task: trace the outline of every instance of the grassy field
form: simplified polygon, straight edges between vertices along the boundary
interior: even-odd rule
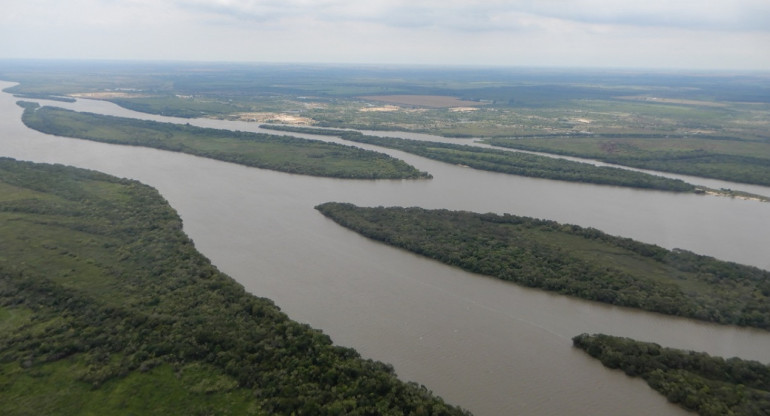
[[[399,381],[390,366],[362,358],[352,349],[334,346],[327,335],[288,319],[271,301],[248,294],[239,284],[220,272],[196,250],[182,231],[181,220],[155,190],[137,182],[79,169],[0,159],[0,415],[92,415],[135,414],[222,415],[317,414],[450,415],[467,413],[450,406],[419,385]]]

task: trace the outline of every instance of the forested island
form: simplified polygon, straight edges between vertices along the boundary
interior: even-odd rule
[[[522,68],[420,68],[290,65],[222,65],[199,63],[137,63],[129,65],[104,62],[62,63],[41,66],[35,62],[3,62],[0,77],[20,83],[6,90],[21,97],[64,100],[76,98],[101,99],[145,113],[191,118],[202,117],[284,124],[298,118],[302,125],[355,129],[420,132],[449,137],[485,137],[493,145],[590,158],[627,166],[768,186],[770,150],[767,134],[770,123],[770,99],[766,78],[760,74],[672,73],[661,71],[638,73],[591,71],[532,71]]]
[[[394,207],[360,207],[345,203],[325,203],[315,208],[336,222],[365,236],[476,273],[492,276],[526,286],[538,288],[584,299],[717,323],[770,329],[770,272],[758,268],[727,262],[681,250],[670,250],[624,238],[611,236],[596,229],[513,215],[480,214],[472,212]]]
[[[676,146],[672,146],[668,137],[661,135],[653,136],[627,135],[607,135],[560,137],[495,138],[484,140],[489,144],[500,147],[595,159],[609,163],[645,169],[719,179],[728,181],[770,186],[770,148],[767,141],[749,140],[733,137],[684,137],[676,140]]]
[[[388,365],[360,359],[354,351],[334,346],[326,335],[289,320],[269,300],[251,297],[194,251],[173,211],[156,203],[157,194],[140,184],[89,172],[0,160],[0,414],[154,414],[463,414],[415,384],[399,382]],[[20,83],[4,91],[26,100],[106,100],[136,111],[169,116],[317,126],[326,128],[419,132],[449,137],[480,137],[493,145],[589,158],[629,166],[766,185],[770,175],[770,94],[762,74],[705,74],[495,69],[407,68],[301,65],[226,65],[201,63],[31,62],[3,61],[0,78]],[[606,235],[596,230],[509,215],[456,213],[380,208],[365,214],[350,206],[323,205],[319,210],[367,236],[474,272],[577,297],[713,322],[770,329],[770,280],[766,271]],[[57,112],[54,130],[89,135],[95,140],[168,149],[291,173],[363,179],[430,177],[408,166],[348,153],[352,148],[288,137],[198,128],[80,113]],[[572,342],[630,375],[642,375],[671,400],[703,414],[768,414],[767,380],[762,364],[671,350],[626,339],[581,335]],[[651,181],[654,176],[625,176],[629,171],[577,167],[564,160],[511,156],[513,152],[366,136],[356,131],[270,126],[275,129],[326,135],[397,149],[461,166],[543,178],[685,192],[702,191],[684,183]],[[552,376],[564,369],[534,368]]]
[[[657,344],[600,334],[593,335],[583,334],[573,338],[573,345],[585,351],[593,357],[598,359],[608,368],[623,370],[629,376],[640,377],[647,381],[650,387],[665,395],[669,401],[696,412],[702,416],[749,416],[766,415],[770,406],[770,366],[758,362],[732,358],[727,359],[711,356],[707,354],[662,347]]]
[[[261,125],[262,128],[292,132],[336,136],[349,141],[370,144],[403,151],[432,159],[482,170],[539,178],[607,185],[680,192],[694,192],[696,187],[683,181],[612,167],[601,167],[583,163],[525,153],[483,148],[464,145],[365,135],[357,131],[287,126]]]
[[[402,161],[382,153],[337,144],[291,137],[197,127],[188,125],[141,120],[73,111],[50,106],[40,107],[37,103],[19,102],[24,109],[22,120],[28,127],[45,133],[108,143],[141,146],[184,153],[261,168],[306,175],[356,179],[406,179],[429,178],[429,174],[422,172]]]
[[[219,271],[195,249],[190,239],[182,232],[182,221],[156,190],[137,182],[70,167],[0,159],[0,402],[1,415],[40,414],[169,414],[458,415],[467,413],[444,402],[419,385],[399,381],[389,365],[361,358],[354,350],[333,345],[327,335],[289,319],[271,301],[248,294],[240,285]]]

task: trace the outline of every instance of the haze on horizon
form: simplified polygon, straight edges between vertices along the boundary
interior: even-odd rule
[[[498,66],[593,67],[770,71],[770,3],[766,0],[648,0],[641,2],[610,0],[366,0],[29,0],[4,2],[0,16],[0,59],[80,59],[391,64]]]

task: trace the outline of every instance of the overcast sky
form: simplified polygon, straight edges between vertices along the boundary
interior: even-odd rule
[[[159,60],[363,63],[588,67],[619,67],[770,70],[770,0],[331,0],[0,0],[0,58],[150,59]]]

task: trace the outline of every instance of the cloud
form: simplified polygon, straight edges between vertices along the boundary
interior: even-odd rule
[[[105,59],[164,59],[246,61],[517,65],[770,68],[770,24],[770,0],[648,0],[631,2],[620,0],[186,0],[27,0],[8,3],[0,17],[0,57],[100,58]]]
[[[527,9],[533,13],[576,21],[592,23],[639,26],[649,26],[712,30],[763,31],[770,31],[767,23],[770,19],[770,3],[764,0],[675,0],[616,1],[596,0],[547,0],[528,3]]]
[[[353,22],[357,21],[393,27],[433,28],[447,30],[491,31],[527,29],[537,25],[538,21],[548,22],[554,20],[591,24],[610,25],[666,27],[707,30],[752,31],[770,31],[770,2],[763,0],[658,0],[633,1],[611,0],[422,0],[314,0],[174,0],[179,8],[191,8],[236,19],[280,22],[286,19],[299,19],[331,22],[340,21]]]

